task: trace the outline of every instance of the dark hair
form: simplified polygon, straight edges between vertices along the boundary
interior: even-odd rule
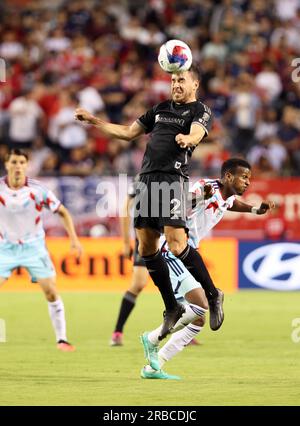
[[[197,65],[193,64],[192,64],[188,71],[192,73],[194,79],[200,82],[200,71]]]
[[[5,162],[9,161],[10,157],[13,155],[20,156],[24,156],[28,162],[29,157],[27,153],[24,151],[20,149],[12,149],[6,154],[5,158]]]
[[[222,178],[224,177],[226,172],[231,172],[229,173],[235,174],[237,168],[240,167],[247,168],[251,171],[251,167],[249,163],[245,160],[238,158],[230,158],[222,164],[221,172],[221,176]]]

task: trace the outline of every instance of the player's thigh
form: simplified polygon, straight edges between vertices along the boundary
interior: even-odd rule
[[[33,282],[37,282],[41,279],[52,277],[56,275],[55,269],[52,261],[43,239],[30,243],[26,244],[23,250],[22,259],[21,265],[26,268],[29,273],[31,277]]]
[[[2,283],[10,277],[14,269],[15,269],[22,264],[21,261],[20,257],[15,253],[13,249],[8,247],[7,249],[1,248],[0,251],[0,276],[2,280],[4,280]]]
[[[160,236],[159,232],[151,228],[139,228],[141,229],[136,229],[136,233],[139,243],[139,252],[140,256],[148,256],[153,254],[157,252],[159,248],[159,240]]]

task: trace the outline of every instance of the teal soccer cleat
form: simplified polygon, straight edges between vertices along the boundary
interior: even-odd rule
[[[140,339],[143,345],[145,357],[150,365],[154,370],[160,370],[160,367],[158,359],[158,345],[155,345],[150,342],[148,338],[148,332],[144,332]]]
[[[144,366],[146,367],[143,367],[140,374],[143,379],[155,379],[174,380],[181,380],[180,376],[170,375],[162,370],[156,371],[146,370],[148,369],[146,368],[150,366]]]

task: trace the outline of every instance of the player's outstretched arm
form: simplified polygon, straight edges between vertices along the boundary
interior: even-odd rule
[[[261,203],[260,207],[253,206],[243,202],[239,200],[235,200],[232,207],[227,210],[231,211],[240,212],[251,213],[260,215],[264,214],[269,210],[275,208],[275,203],[272,201],[266,201]]]
[[[57,211],[62,220],[63,225],[70,239],[71,243],[71,251],[79,258],[81,257],[82,253],[82,247],[80,243],[77,235],[75,229],[73,220],[67,208],[62,205],[60,205]]]
[[[110,123],[103,120],[93,115],[84,109],[82,108],[77,108],[75,111],[75,119],[95,126],[100,129],[102,133],[109,137],[127,140],[131,140],[143,134],[144,130],[142,126],[136,121],[129,126]]]

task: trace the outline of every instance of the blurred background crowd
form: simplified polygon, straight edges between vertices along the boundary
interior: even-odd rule
[[[255,177],[300,176],[300,83],[292,75],[296,70],[292,63],[300,54],[300,0],[150,0],[146,2],[141,0],[96,0],[50,1],[7,0],[0,3],[0,57],[6,62],[6,83],[0,83],[0,160],[4,157],[8,147],[22,147],[31,150],[30,176],[97,175],[136,174],[140,168],[147,136],[133,141],[107,140],[97,129],[74,122],[74,109],[80,105],[93,113],[115,123],[131,123],[152,105],[169,97],[170,76],[161,70],[157,62],[158,47],[167,39],[178,38],[188,43],[192,50],[194,60],[199,66],[201,77],[200,99],[211,107],[214,114],[214,124],[208,138],[195,150],[191,167],[191,175],[218,175],[221,163],[231,155],[241,155],[251,163]],[[0,173],[4,173],[2,161]]]

